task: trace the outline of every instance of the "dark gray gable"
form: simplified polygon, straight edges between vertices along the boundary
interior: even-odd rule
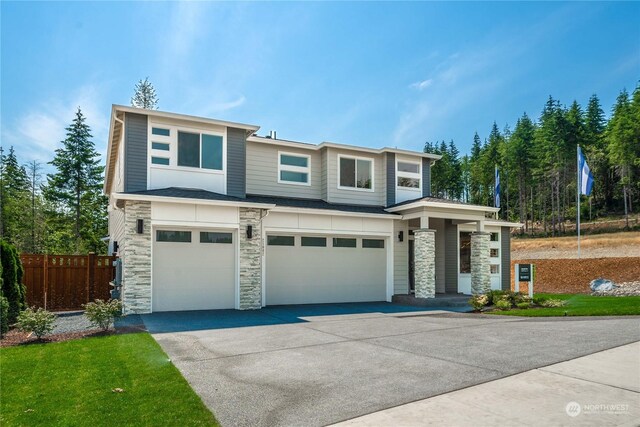
[[[227,195],[244,198],[246,195],[246,135],[245,130],[234,128],[227,128]]]
[[[124,187],[125,191],[139,191],[147,189],[147,177],[148,147],[147,136],[148,138],[148,124],[147,115],[127,112],[125,116],[124,160]]]
[[[508,227],[501,227],[501,234],[500,238],[501,242],[501,277],[502,281],[501,286],[502,290],[507,291],[511,289],[511,262],[510,243],[511,229]]]
[[[427,158],[422,158],[422,182],[423,186],[422,197],[431,197],[431,160]]]
[[[395,157],[395,153],[386,152],[386,180],[387,184],[386,193],[386,206],[390,206],[395,204],[396,196],[396,174]]]

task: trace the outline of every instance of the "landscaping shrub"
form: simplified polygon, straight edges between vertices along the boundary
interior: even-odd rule
[[[475,311],[479,311],[480,310],[487,305],[489,301],[489,297],[486,295],[475,295],[469,300],[469,304],[473,307]]]
[[[486,294],[488,297],[488,301],[487,305],[493,305],[503,296],[505,292],[501,290],[491,290]]]
[[[36,309],[35,307],[32,308],[28,308],[20,313],[17,320],[18,326],[19,329],[26,332],[33,332],[37,337],[39,339],[53,331],[55,321],[57,316],[56,315],[41,308]]]
[[[7,300],[4,296],[0,295],[0,338],[2,338],[9,328],[8,318],[8,314],[9,304]]]
[[[121,302],[116,299],[112,299],[105,302],[105,301],[99,299],[94,302],[91,302],[83,306],[85,310],[85,315],[91,323],[105,331],[109,329],[110,325],[116,320],[114,319],[121,315],[122,307]]]
[[[528,302],[524,302],[524,301],[516,304],[516,307],[520,309],[526,309],[530,308],[531,304]]]
[[[500,299],[502,300],[498,300],[495,304],[496,308],[497,308],[504,311],[509,310],[512,306],[512,304],[507,300],[509,299]]]
[[[532,300],[532,303],[536,305],[543,306],[544,302],[549,298],[542,296],[534,296]]]
[[[566,301],[558,299],[548,299],[544,301],[543,301],[541,305],[548,308],[553,308],[562,307],[566,305]]]
[[[16,248],[5,240],[0,240],[0,262],[2,266],[2,279],[0,292],[7,300],[9,305],[8,312],[8,320],[9,324],[13,323],[17,320],[18,314],[26,307],[25,298],[26,291],[22,283],[23,268]]]

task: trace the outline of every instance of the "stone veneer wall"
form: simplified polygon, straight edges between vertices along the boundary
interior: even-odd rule
[[[486,232],[473,232],[471,235],[471,257],[470,261],[471,265],[471,291],[473,295],[483,294],[491,290],[490,261],[490,233]]]
[[[415,245],[414,252],[415,259],[414,263],[415,273],[415,298],[435,298],[435,230],[425,229],[419,229],[414,232]]]
[[[240,280],[240,302],[239,307],[241,310],[252,309],[260,309],[262,305],[262,236],[261,209],[247,208],[239,208],[239,248],[240,254],[239,258]],[[251,240],[247,238],[246,230],[248,225],[252,225],[253,229]]]
[[[151,289],[151,202],[125,201],[125,214],[124,237],[122,244],[123,278],[122,300],[124,314],[150,313],[152,308]],[[144,219],[143,234],[137,234],[137,219]]]

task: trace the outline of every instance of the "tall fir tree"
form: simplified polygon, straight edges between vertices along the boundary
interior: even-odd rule
[[[54,159],[50,163],[57,171],[47,175],[47,182],[44,192],[45,198],[55,210],[51,214],[51,238],[48,243],[50,250],[63,253],[71,251],[77,254],[89,251],[104,252],[105,248],[100,239],[106,235],[106,198],[102,193],[102,188],[104,167],[99,164],[99,155],[95,149],[90,129],[79,107],[72,124],[66,128],[67,134],[61,148],[56,150]]]
[[[16,246],[21,247],[28,225],[23,222],[23,212],[26,208],[26,204],[28,197],[28,190],[29,182],[25,168],[20,165],[13,146],[12,145],[6,155],[0,147],[0,221],[1,223],[0,232],[3,237]]]
[[[144,80],[139,80],[134,89],[134,95],[131,99],[131,105],[134,107],[146,109],[155,110],[158,108],[158,100],[154,86],[149,81],[147,76]]]

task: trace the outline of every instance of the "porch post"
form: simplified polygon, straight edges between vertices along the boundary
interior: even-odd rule
[[[423,228],[414,231],[414,246],[415,290],[415,298],[435,298],[435,230]]]
[[[470,261],[471,273],[471,291],[474,295],[487,293],[491,289],[490,282],[490,233],[482,231],[476,231],[471,234],[471,257]]]

